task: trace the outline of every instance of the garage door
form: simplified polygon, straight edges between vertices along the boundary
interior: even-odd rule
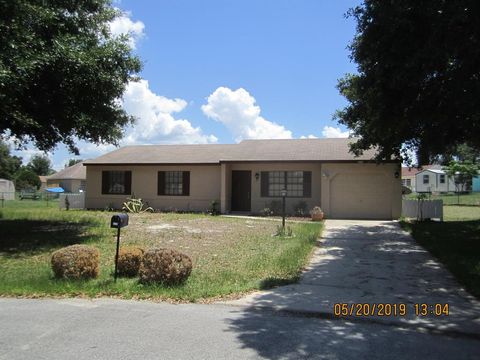
[[[365,173],[361,174],[347,173],[339,173],[331,180],[330,189],[330,198],[331,218],[338,218],[369,219],[392,219],[392,213],[391,184],[388,180],[386,176],[380,173]]]

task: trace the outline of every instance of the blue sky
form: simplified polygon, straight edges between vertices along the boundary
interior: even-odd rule
[[[346,129],[332,120],[333,112],[346,104],[335,87],[338,79],[346,73],[355,71],[355,65],[349,61],[347,46],[355,34],[355,21],[344,17],[345,12],[360,1],[282,0],[203,1],[187,0],[164,1],[144,0],[121,0],[114,4],[126,13],[111,26],[113,34],[128,32],[132,35],[132,47],[145,64],[141,75],[142,81],[128,86],[123,100],[124,108],[138,119],[136,126],[127,129],[122,145],[170,143],[232,143],[247,138],[298,138],[304,136],[347,136]],[[81,158],[92,158],[114,149],[110,146],[97,146],[80,142]],[[54,152],[48,154],[57,170],[62,167],[66,160],[73,157],[61,144]],[[27,151],[16,152],[27,160],[36,150],[30,147]]]

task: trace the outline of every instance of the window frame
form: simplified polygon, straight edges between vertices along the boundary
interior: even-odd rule
[[[170,196],[174,197],[181,196],[190,196],[190,171],[178,170],[170,170],[166,171],[158,171],[157,176],[157,196]],[[180,180],[179,185],[180,183],[182,189],[180,193],[169,193],[167,190],[168,184],[167,180],[172,178]],[[173,173],[178,173],[181,175],[176,174],[172,177]]]
[[[131,195],[132,191],[131,192],[132,184],[132,171],[128,170],[102,170],[102,187],[101,191],[102,195]],[[112,184],[111,186],[112,178],[112,173],[123,173],[124,188],[124,192],[111,192]]]
[[[441,184],[445,184],[446,182],[446,175],[444,174],[440,174],[439,179],[439,183]]]
[[[424,174],[422,178],[422,181],[423,185],[427,185],[430,184],[430,176],[428,174]]]
[[[311,198],[311,179],[312,173],[311,171],[295,170],[274,170],[270,171],[263,171],[261,174],[261,193],[260,197],[265,198],[282,198],[281,194],[271,194],[271,185],[284,185],[279,189],[274,190],[279,192],[283,189],[287,189],[287,198]],[[291,187],[296,187],[298,191],[299,184],[302,188],[302,194],[289,195],[293,191]],[[278,178],[278,173],[282,173],[283,181],[271,181],[272,174],[274,174],[274,178]],[[294,180],[300,178],[291,175],[296,173],[301,173],[301,182]]]

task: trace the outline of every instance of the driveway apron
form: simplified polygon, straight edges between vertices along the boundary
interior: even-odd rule
[[[238,300],[227,302],[230,304],[255,308],[268,308],[275,310],[304,313],[310,316],[335,317],[334,309],[339,310],[339,304],[344,304],[349,314],[343,317],[352,320],[378,322],[398,326],[406,326],[455,334],[456,333],[480,338],[480,302],[464,290],[447,270],[394,221],[327,220],[325,230],[310,264],[297,284],[280,287],[267,291],[257,292]],[[433,313],[441,309],[437,304],[448,304],[450,314],[437,316]],[[415,312],[415,303],[420,310],[426,303],[428,315],[418,317]],[[377,313],[381,308],[392,311],[392,315]],[[400,306],[406,310],[405,314],[399,315]],[[376,308],[373,312],[373,303]]]

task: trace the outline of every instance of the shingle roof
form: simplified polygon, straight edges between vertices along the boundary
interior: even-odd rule
[[[83,165],[83,161],[72,166],[66,168],[50,176],[49,176],[47,180],[52,180],[73,179],[78,179],[82,180],[86,179],[86,169]]]
[[[270,140],[245,140],[237,144],[176,145],[152,145],[130,146],[121,148],[92,160],[85,161],[84,165],[107,164],[196,164],[217,164],[221,162],[236,161],[333,161],[372,160],[375,153],[372,149],[357,158],[349,151],[349,143],[355,139],[335,138],[325,138],[323,139],[292,139]]]
[[[423,165],[419,168],[413,167],[402,167],[402,177],[410,176],[414,176],[418,173],[424,170],[429,169],[436,169],[441,170],[442,166],[440,165],[432,164],[434,165]]]

